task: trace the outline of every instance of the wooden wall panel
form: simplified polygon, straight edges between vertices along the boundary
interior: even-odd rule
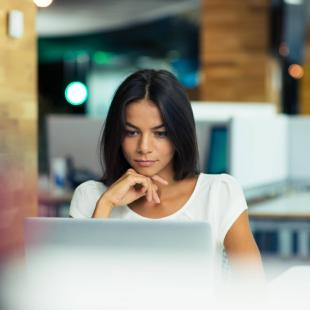
[[[247,1],[241,0],[202,0],[201,48],[201,73],[200,100],[225,101],[254,101],[267,102],[273,100],[272,93],[268,84],[270,71],[268,70],[271,60],[268,54],[268,41],[269,27],[268,23],[270,0]]]
[[[32,0],[0,0],[0,236],[0,255],[21,251],[23,238],[23,221],[25,216],[35,216],[37,212],[37,97],[36,92],[37,72],[35,18],[36,10]],[[8,12],[14,9],[22,11],[24,15],[24,34],[22,38],[14,39],[7,35],[7,24]]]
[[[306,115],[310,115],[310,29],[308,29],[308,32],[306,46],[306,54],[304,68],[304,75],[300,82],[301,83],[300,92],[300,113]]]

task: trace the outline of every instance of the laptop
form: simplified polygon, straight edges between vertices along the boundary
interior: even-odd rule
[[[38,302],[38,296],[46,296],[43,292],[49,291],[51,295],[56,296],[48,303],[51,309],[69,308],[82,309],[90,306],[94,309],[112,309],[149,308],[165,307],[170,303],[173,308],[191,307],[195,304],[197,309],[205,307],[209,296],[213,294],[214,274],[214,255],[212,243],[210,224],[206,222],[172,221],[159,220],[149,221],[133,221],[112,219],[106,220],[94,219],[48,218],[26,218],[25,223],[25,239],[26,261],[27,270],[32,288]],[[42,300],[42,306],[46,309],[46,303]]]

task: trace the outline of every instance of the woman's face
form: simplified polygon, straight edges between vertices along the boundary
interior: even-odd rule
[[[149,100],[143,99],[138,101],[128,104],[125,111],[126,121],[125,134],[122,143],[122,147],[123,153],[130,166],[140,174],[147,176],[151,176],[157,174],[168,179],[171,179],[173,175],[173,162],[174,148],[171,142],[166,135],[166,129],[164,126],[159,110],[156,105]]]

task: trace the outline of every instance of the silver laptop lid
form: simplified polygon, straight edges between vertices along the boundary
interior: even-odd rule
[[[34,292],[43,287],[47,288],[57,296],[63,295],[65,290],[69,290],[67,294],[72,294],[78,299],[84,298],[86,293],[92,301],[101,306],[103,301],[111,306],[119,305],[118,309],[122,309],[119,298],[126,298],[136,303],[136,298],[153,295],[152,291],[156,290],[155,295],[163,294],[175,304],[177,296],[179,302],[184,305],[191,294],[195,294],[195,301],[200,300],[201,306],[212,289],[214,275],[212,265],[214,254],[212,250],[210,225],[206,222],[180,222],[155,220],[151,221],[105,220],[52,218],[29,218],[25,220],[26,248],[26,261]],[[68,300],[64,297],[70,308],[72,300]]]

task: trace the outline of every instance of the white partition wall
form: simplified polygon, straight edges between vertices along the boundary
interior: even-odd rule
[[[101,170],[99,162],[98,145],[101,130],[104,120],[88,118],[84,116],[68,116],[52,115],[47,118],[48,151],[48,159],[50,164],[52,158],[59,157],[65,157],[69,156],[73,159],[75,167],[79,169],[86,169],[96,174],[101,174]]]
[[[192,101],[191,103],[196,124],[197,139],[199,152],[199,158],[200,168],[204,171],[210,150],[209,149],[210,129],[215,126],[229,126],[230,120],[233,117],[269,116],[273,116],[277,113],[275,104],[271,103],[257,103],[251,102],[247,103],[231,102],[196,101]]]
[[[272,103],[265,103],[251,102],[247,103],[229,102],[222,102],[200,101],[192,101],[191,103],[195,120],[198,121],[228,121],[230,118],[242,116],[242,117],[249,116],[269,116],[276,115],[276,105]]]
[[[287,117],[282,115],[276,115],[265,117],[255,117],[251,116],[245,117],[236,117],[231,120],[230,129],[230,172],[241,184],[245,188],[251,188],[278,182],[282,182],[286,180],[288,176],[288,148]]]
[[[217,119],[208,114],[201,120],[195,118],[200,158],[200,168],[204,170],[209,151],[210,127],[215,126],[228,126],[229,141],[229,153],[228,172],[237,178],[237,179],[245,189],[249,189],[274,183],[290,180],[294,181],[305,180],[310,181],[310,117],[274,115],[259,115],[235,116],[229,119]],[[99,162],[98,142],[104,120],[90,118],[83,116],[68,116],[52,115],[47,118],[48,148],[48,160],[57,157],[72,157],[77,169],[86,169],[96,174],[101,174],[101,168]]]
[[[310,181],[310,116],[291,116],[288,123],[289,141],[288,147],[289,159],[288,164],[289,174],[289,178],[293,181]]]

